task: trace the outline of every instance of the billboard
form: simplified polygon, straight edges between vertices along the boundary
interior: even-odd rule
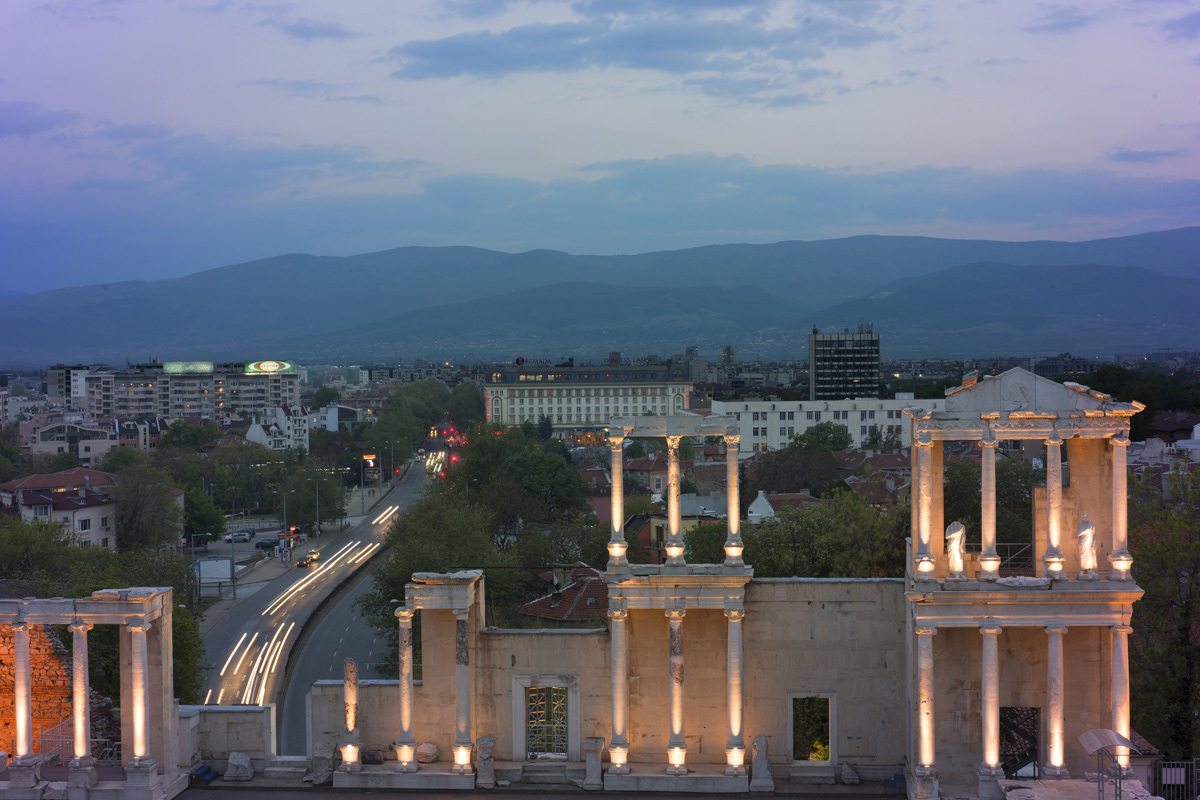
[[[164,374],[211,374],[214,370],[213,362],[209,361],[170,361],[162,363]]]
[[[279,360],[262,360],[260,361],[245,362],[245,374],[273,374],[278,373],[293,372],[295,367],[294,362]]]

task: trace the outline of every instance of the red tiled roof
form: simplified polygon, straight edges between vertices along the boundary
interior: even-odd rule
[[[81,467],[54,473],[33,475],[0,484],[0,489],[11,490],[35,490],[74,489],[90,486],[96,488],[114,485],[119,479],[119,475]]]
[[[605,618],[608,608],[608,596],[607,587],[600,572],[584,564],[575,564],[568,568],[570,582],[561,590],[521,606],[520,613],[531,616],[559,621],[586,621]],[[541,576],[549,580],[553,579],[552,573],[546,573]]]
[[[806,493],[767,493],[765,496],[771,507],[777,511],[785,507],[793,507],[809,505],[826,501]]]
[[[43,505],[51,505],[54,511],[66,511],[77,510],[81,508],[108,505],[114,502],[110,495],[97,491],[85,491],[82,496],[77,492],[61,492],[26,490],[21,492],[21,505],[27,507]]]

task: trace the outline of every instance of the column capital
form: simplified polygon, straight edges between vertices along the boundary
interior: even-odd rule
[[[623,446],[624,436],[610,436],[608,439],[610,450],[613,454],[623,453]]]
[[[1055,634],[1064,635],[1068,634],[1068,628],[1064,625],[1051,625],[1044,628],[1045,633],[1049,635]]]
[[[151,627],[151,622],[142,617],[131,617],[126,619],[124,625],[132,632],[147,633]]]
[[[928,432],[922,432],[919,434],[914,436],[912,442],[912,446],[919,448],[932,448],[933,442],[932,438]]]
[[[745,616],[745,608],[741,606],[732,607],[727,604],[724,610],[725,615],[731,622],[734,621],[741,622]]]
[[[1111,632],[1116,633],[1121,633],[1128,634],[1133,631],[1132,627],[1126,624],[1118,624],[1110,627]]]
[[[1064,440],[1055,432],[1049,437],[1044,440],[1044,444],[1048,446],[1061,446]]]
[[[918,635],[936,635],[938,631],[936,625],[928,624],[916,625],[913,632]]]
[[[667,607],[664,611],[666,617],[673,622],[681,622],[685,616],[686,610],[682,607]]]
[[[610,620],[623,622],[627,620],[628,616],[628,610],[625,608],[615,608],[611,607],[607,610],[606,615]]]
[[[72,633],[81,632],[85,633],[94,627],[92,624],[84,622],[80,620],[75,620],[67,626]]]
[[[1124,447],[1129,444],[1130,440],[1127,434],[1122,434],[1111,437],[1109,440],[1110,444],[1114,447]]]
[[[454,608],[453,612],[455,616],[458,621],[467,621],[469,614],[469,608]]]
[[[668,445],[669,451],[677,451],[683,436],[665,436]]]
[[[991,433],[989,432],[977,442],[981,448],[995,448],[997,445],[999,440]]]
[[[11,629],[15,632],[29,633],[30,628],[30,624],[22,620],[21,621],[17,621],[11,624]]]
[[[990,623],[984,623],[979,628],[979,633],[982,635],[998,635],[1002,633],[1002,629],[998,624]]]
[[[729,435],[723,435],[722,438],[727,447],[731,446],[738,445],[740,441],[740,434],[733,434]]]
[[[416,612],[416,608],[410,608],[406,606],[399,606],[394,612],[394,614],[398,619],[402,626],[411,626]]]

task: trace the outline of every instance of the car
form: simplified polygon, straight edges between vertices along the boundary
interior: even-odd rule
[[[251,539],[251,534],[244,531],[236,531],[225,536],[224,542],[238,543],[247,542]]]
[[[273,550],[281,544],[277,538],[270,538],[257,541],[254,545],[256,549],[267,550]]]
[[[240,532],[247,533],[250,538],[255,538],[257,533],[255,529],[251,528],[244,528],[237,531]]]
[[[320,559],[320,551],[316,549],[311,549],[313,550],[309,550],[305,557],[306,559],[311,561],[315,561]]]
[[[310,560],[306,558],[302,558],[296,562],[296,567],[301,568],[310,566]]]

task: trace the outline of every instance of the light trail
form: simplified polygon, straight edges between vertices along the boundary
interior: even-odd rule
[[[218,694],[217,705],[221,705],[222,700],[223,698],[224,688],[222,688]]]
[[[241,665],[246,655],[249,651],[258,635],[256,631],[247,646],[242,655],[239,659],[234,669],[235,676],[240,670]]]
[[[244,632],[228,657],[220,672],[220,676],[224,676],[230,662],[237,651],[241,646],[242,642],[244,642],[248,634]]]
[[[211,699],[212,691],[212,689],[209,689],[206,695],[206,697],[203,704],[209,704],[209,700]]]
[[[374,520],[372,524],[387,523],[394,514],[399,510],[399,505],[390,507],[378,517]]]
[[[346,551],[350,550],[362,542],[356,541],[343,546],[331,560],[303,579],[297,582],[280,594],[281,595],[259,614],[262,615],[274,614],[289,600],[293,598],[301,591],[309,586],[336,565]]]
[[[260,648],[248,675],[246,685],[242,693],[241,704],[249,705],[250,701],[253,696],[254,682],[254,678],[269,644]]]
[[[382,542],[377,542],[365,548],[361,555],[349,562],[356,564],[366,560],[373,552],[382,546]]]

